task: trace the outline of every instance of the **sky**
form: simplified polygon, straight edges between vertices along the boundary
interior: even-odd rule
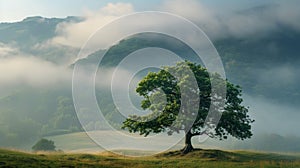
[[[120,0],[88,0],[90,1],[82,0],[53,0],[49,1],[45,0],[26,0],[22,1],[16,0],[0,0],[0,22],[8,22],[19,21],[29,16],[34,16],[39,15],[45,17],[57,17],[76,16],[80,15],[86,10],[95,10],[99,9],[109,3],[115,3],[120,2],[125,3],[129,3],[133,4],[136,9],[140,11],[153,9],[158,3],[159,5],[160,0],[143,1],[133,0],[128,1]]]
[[[81,15],[86,10],[97,10],[101,8],[109,3],[115,3],[119,2],[132,4],[135,10],[135,11],[139,11],[160,10],[160,6],[166,1],[164,0],[151,0],[147,1],[137,0],[88,0],[90,1],[82,0],[43,0],[0,0],[0,22],[11,22],[20,21],[29,16],[57,17],[62,18],[69,16],[77,16]],[[278,0],[246,0],[242,1],[230,0],[222,1],[224,0],[200,0],[201,3],[210,7],[214,10],[222,12],[222,10],[237,10],[241,8],[247,8],[267,3],[275,3],[280,1]],[[289,0],[294,1],[296,0]]]

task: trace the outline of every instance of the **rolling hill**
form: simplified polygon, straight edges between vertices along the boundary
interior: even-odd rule
[[[179,151],[172,151],[149,157],[133,158],[114,154],[106,152],[94,155],[90,154],[75,154],[53,153],[39,153],[35,154],[17,151],[6,150],[0,149],[0,167],[115,167],[117,168],[126,167],[197,167],[216,168],[214,167],[227,168],[238,167],[243,168],[262,167],[287,168],[300,166],[299,156],[280,155],[276,154],[261,153],[238,151],[230,152],[232,151],[206,150],[196,150],[186,155],[181,155]]]
[[[245,94],[264,98],[281,105],[292,106],[299,108],[300,92],[298,75],[300,71],[298,66],[300,61],[299,45],[300,33],[282,25],[278,30],[269,32],[263,36],[254,36],[243,38],[230,37],[219,39],[214,39],[213,42],[220,55],[223,62],[228,79],[234,83],[238,84],[242,87]],[[0,97],[0,125],[6,125],[0,128],[0,146],[12,146],[16,145],[21,148],[30,148],[37,139],[44,136],[81,131],[78,121],[74,119],[76,116],[72,103],[71,90],[71,83],[68,84],[69,88],[60,87],[59,89],[47,88],[35,88],[24,86],[13,88],[13,91]],[[57,34],[56,29],[57,25],[66,22],[80,22],[81,18],[75,17],[68,17],[63,19],[55,18],[43,18],[38,16],[27,18],[20,22],[10,23],[0,23],[0,45],[7,45],[26,54],[18,56],[26,57],[30,55],[58,65],[61,64],[68,66],[71,72],[73,66],[68,64],[75,59],[79,49],[68,46],[57,45],[45,47],[41,45],[48,42]],[[97,56],[101,52],[108,51],[101,65],[108,67],[113,67],[127,55],[133,51],[147,47],[160,47],[170,50],[186,59],[200,62],[195,56],[188,46],[181,42],[168,37],[155,34],[145,34],[141,35],[137,35],[124,39],[117,44],[107,49],[100,50],[84,59],[78,60],[88,63],[94,63]],[[120,121],[120,116],[112,102],[111,96],[108,90],[99,90],[97,93],[98,103],[107,107],[104,111],[106,117],[113,121],[118,128]],[[101,127],[101,123],[95,121],[90,123],[91,129]],[[23,132],[21,128],[28,128],[29,132]],[[61,123],[64,119],[68,120],[65,125]],[[60,102],[61,98],[65,98],[65,103]],[[16,55],[9,55],[8,57],[13,57]],[[7,91],[4,87],[3,91]]]

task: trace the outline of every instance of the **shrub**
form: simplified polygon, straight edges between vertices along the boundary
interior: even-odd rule
[[[45,139],[42,139],[38,141],[32,148],[33,151],[55,151],[55,147],[56,148],[54,144],[54,141]]]

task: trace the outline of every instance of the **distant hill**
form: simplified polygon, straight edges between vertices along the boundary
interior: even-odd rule
[[[227,77],[232,82],[240,85],[246,93],[253,95],[258,95],[270,99],[276,102],[290,103],[294,105],[298,105],[300,98],[300,89],[298,86],[300,79],[297,75],[300,70],[297,65],[300,63],[300,32],[296,32],[285,28],[281,31],[275,32],[266,37],[250,37],[246,39],[239,39],[235,38],[225,39],[221,39],[213,42],[221,57]],[[119,43],[109,48],[100,65],[111,67],[115,66],[124,58],[129,54],[136,50],[148,47],[157,47],[167,49],[175,53],[184,59],[202,63],[188,45],[169,36],[152,33],[145,33],[132,36],[119,42]],[[77,61],[87,64],[93,64],[98,56],[105,51],[100,50],[85,58]]]
[[[280,29],[269,32],[263,36],[255,36],[239,38],[233,37],[229,37],[221,39],[215,39],[213,42],[219,53],[223,62],[228,79],[233,83],[239,84],[243,89],[244,93],[265,98],[271,100],[277,104],[282,103],[299,107],[300,93],[300,89],[299,85],[300,81],[299,75],[300,71],[299,65],[300,61],[300,33],[284,25],[280,25]],[[66,89],[40,88],[30,88],[23,86],[14,89],[14,91],[1,97],[0,98],[0,146],[11,146],[28,147],[41,136],[52,135],[81,131],[80,125],[76,119],[76,114],[72,102],[71,88]],[[60,23],[69,22],[80,22],[83,18],[78,17],[56,18],[44,18],[38,16],[27,18],[20,22],[8,23],[0,23],[0,44],[7,45],[26,54],[20,56],[34,56],[47,61],[57,64],[67,64],[75,60],[78,53],[79,49],[68,46],[58,45],[50,45],[44,48],[42,44],[53,38],[57,34],[56,29]],[[170,50],[188,60],[201,62],[195,55],[188,46],[181,42],[170,37],[153,34],[141,34],[125,38],[117,44],[107,49],[100,50],[85,58],[77,61],[89,64],[93,64],[99,54],[108,51],[100,66],[114,67],[125,57],[133,51],[147,47],[160,47]],[[117,128],[121,122],[120,115],[112,103],[112,99],[109,90],[97,90],[97,96],[100,106],[105,105],[104,115],[112,121]],[[101,127],[101,123],[94,121],[89,124],[91,129]],[[282,141],[289,142],[289,140],[284,140],[279,137]],[[21,131],[26,127],[27,132]],[[61,122],[66,119],[70,122]],[[72,64],[68,67],[72,70]],[[280,142],[284,146],[286,143]],[[12,57],[16,55],[9,55]]]
[[[273,30],[263,35],[252,36],[240,38],[234,37],[230,37],[214,40],[213,43],[218,51],[224,64],[227,77],[234,83],[241,85],[244,91],[250,94],[257,95],[272,99],[276,102],[280,102],[291,103],[295,105],[299,104],[300,93],[298,85],[300,78],[298,78],[300,58],[300,32],[297,31],[284,25],[279,25],[279,29]],[[52,38],[56,35],[56,26],[61,23],[66,22],[80,22],[83,18],[71,16],[66,18],[44,18],[37,16],[26,18],[22,21],[13,23],[0,23],[0,43],[11,45],[26,53],[34,55],[45,60],[59,64],[68,62],[75,59],[79,49],[61,45],[51,46],[44,48],[38,45]],[[186,59],[199,62],[190,48],[180,41],[164,36],[144,34],[130,37],[121,41],[116,45],[110,47],[106,56],[102,63],[106,66],[115,66],[120,60],[133,51],[146,47],[161,47],[172,51]],[[97,52],[79,61],[93,62],[98,55]],[[243,11],[246,12],[257,12],[264,10],[264,6]],[[98,52],[105,52],[103,50]]]
[[[4,44],[19,50],[24,53],[29,55],[33,55],[43,59],[49,61],[56,63],[64,63],[70,61],[68,57],[74,57],[71,59],[75,59],[78,51],[78,49],[69,46],[55,45],[48,45],[46,48],[43,43],[47,43],[47,41],[51,39],[57,35],[56,30],[57,25],[64,22],[78,22],[82,20],[82,18],[72,16],[64,18],[44,18],[40,16],[35,16],[33,17],[29,17],[19,22],[5,23],[0,23],[0,43]],[[73,54],[73,56],[69,54]]]
[[[23,20],[19,22],[5,23],[0,23],[0,42],[5,43],[14,43],[22,48],[24,48],[27,46],[31,46],[40,43],[49,39],[55,36],[56,34],[56,26],[61,23],[64,22],[78,22],[82,20],[80,17],[76,17],[72,16],[64,18],[44,18],[40,16],[35,16],[31,17],[28,17]]]

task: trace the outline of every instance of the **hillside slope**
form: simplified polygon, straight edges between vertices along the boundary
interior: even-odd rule
[[[197,150],[188,154],[183,156],[177,151],[169,152],[150,157],[133,158],[115,155],[107,152],[96,155],[86,154],[64,154],[60,153],[42,154],[36,154],[7,150],[0,150],[0,167],[204,167],[208,168],[219,167],[227,168],[236,167],[244,168],[245,167],[249,168],[254,167],[283,167],[281,168],[290,167],[300,167],[300,162],[299,157],[282,155],[246,152],[229,152],[214,150]]]

